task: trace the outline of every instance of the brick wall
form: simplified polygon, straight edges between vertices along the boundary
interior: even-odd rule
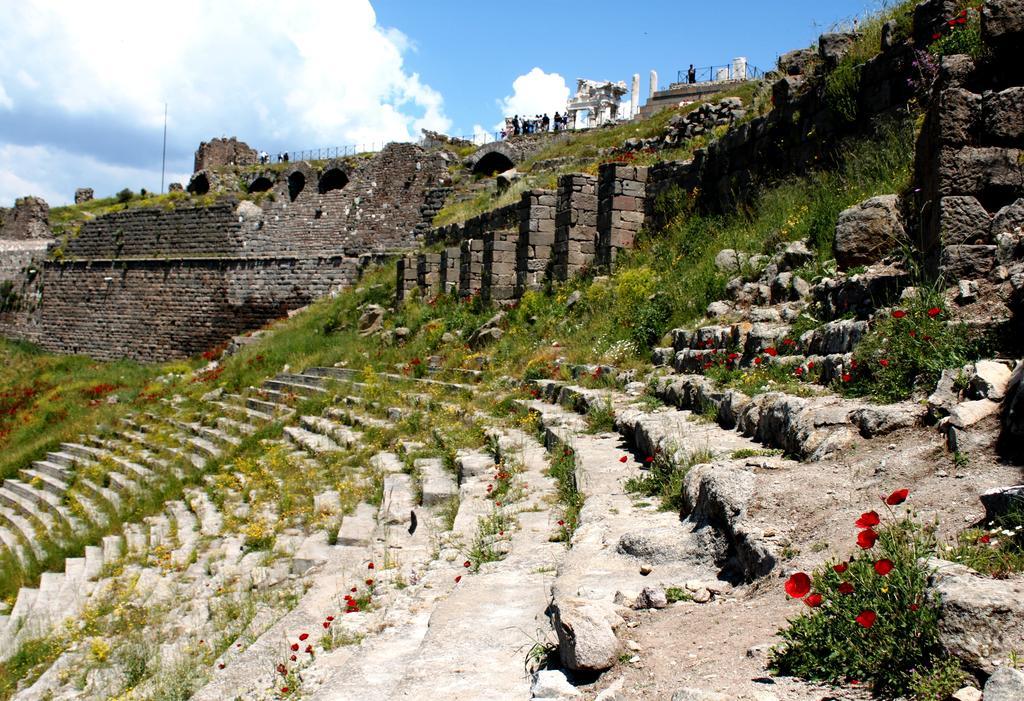
[[[485,233],[483,239],[483,271],[481,293],[482,299],[499,303],[511,302],[516,296],[517,274],[517,251],[520,232],[516,230],[503,230]]]
[[[557,196],[555,190],[535,189],[522,194],[519,211],[519,232],[516,254],[517,296],[521,296],[525,291],[538,289],[543,286],[549,272],[548,268],[555,239],[555,215]]]
[[[598,215],[597,178],[582,174],[568,174],[560,177],[558,182],[555,221],[555,238],[552,256],[552,278],[563,282],[594,264],[597,242],[597,221]]]
[[[598,212],[597,225],[598,237],[597,258],[598,264],[612,270],[614,266],[618,251],[632,247],[636,236],[645,221],[647,168],[610,163],[600,166],[598,178]]]

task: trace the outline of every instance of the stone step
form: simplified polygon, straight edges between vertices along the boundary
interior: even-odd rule
[[[115,490],[99,485],[92,481],[81,476],[77,476],[75,482],[75,486],[88,498],[95,504],[100,507],[109,509],[112,513],[120,513],[122,505],[121,497]]]
[[[10,552],[15,558],[20,566],[24,568],[30,564],[29,555],[29,545],[25,542],[12,530],[6,526],[4,521],[0,518],[0,549]]]
[[[153,478],[153,472],[148,468],[133,461],[123,457],[110,450],[96,446],[71,443],[62,443],[61,446],[64,452],[75,455],[81,458],[96,461],[104,459],[110,460],[123,469],[125,476],[135,481],[145,481]]]
[[[360,434],[344,425],[323,417],[313,416],[302,416],[300,420],[301,426],[307,430],[327,436],[339,445],[345,447],[350,447],[358,442]]]
[[[360,503],[352,514],[344,516],[337,534],[337,544],[348,546],[366,546],[371,543],[376,525],[377,508],[369,504]]]
[[[268,416],[276,416],[291,411],[286,403],[266,400],[253,397],[246,398],[246,407]]]
[[[413,466],[420,474],[422,497],[422,505],[429,507],[444,504],[452,498],[457,496],[459,492],[458,486],[454,477],[445,467],[443,459],[438,458],[415,459]]]
[[[79,459],[76,455],[61,451],[49,452],[46,455],[46,461],[65,468],[72,469],[74,468]]]
[[[395,425],[390,421],[374,417],[352,412],[346,409],[331,407],[326,412],[327,416],[337,420],[347,425],[364,428],[389,429]]]
[[[226,434],[232,434],[235,436],[248,436],[253,434],[258,429],[253,425],[246,421],[240,421],[224,416],[218,416],[216,419],[217,426]]]
[[[104,563],[103,550],[101,546],[85,546],[84,551],[84,558],[85,562],[84,573],[85,579],[89,581],[96,581],[100,576]]]
[[[393,473],[385,476],[383,486],[383,497],[379,510],[377,519],[378,523],[394,526],[408,526],[411,522],[411,513],[416,507],[415,491],[411,475],[400,473]]]
[[[20,631],[23,627],[34,606],[39,593],[37,589],[22,587],[18,592],[15,602],[4,628],[0,630],[0,661],[8,659],[16,650],[15,641]]]
[[[41,481],[41,488],[59,496],[63,495],[72,479],[73,471],[63,466],[43,460],[32,462],[33,469],[22,469],[21,473],[26,481],[30,482],[37,477]]]
[[[3,481],[5,486],[29,499],[35,501],[38,506],[50,513],[67,528],[73,532],[77,530],[83,525],[79,519],[73,516],[69,509],[63,503],[61,498],[42,488],[37,489],[19,480],[10,479]]]
[[[186,499],[190,508],[196,515],[199,521],[199,530],[201,535],[211,537],[219,535],[223,528],[223,517],[205,491],[198,489],[187,490]]]
[[[223,401],[215,401],[210,403],[231,415],[240,418],[244,417],[244,420],[250,420],[260,424],[264,423],[273,419],[273,413],[261,411],[251,407],[248,404],[248,399],[240,395],[225,395]]]
[[[410,384],[418,384],[425,387],[437,387],[443,389],[472,392],[478,389],[473,385],[449,382],[427,378],[415,378],[403,375],[391,373],[379,373],[378,376],[391,382]],[[359,382],[362,377],[362,372],[345,368],[313,367],[305,370],[303,374],[324,377],[341,381],[352,382]]]
[[[23,551],[32,553],[38,559],[45,557],[45,552],[42,546],[42,539],[35,526],[30,519],[11,507],[5,506],[0,506],[0,522],[21,541]]]
[[[40,534],[49,534],[57,530],[57,521],[54,515],[40,506],[36,501],[10,488],[9,484],[6,480],[0,487],[0,504],[13,510],[25,518],[32,524],[35,531]]]
[[[293,444],[315,455],[317,454],[342,451],[342,447],[340,446],[327,436],[320,433],[316,433],[296,426],[288,426],[284,428],[284,433]]]

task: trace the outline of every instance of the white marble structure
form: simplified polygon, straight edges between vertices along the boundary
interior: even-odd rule
[[[600,125],[618,119],[618,113],[620,102],[627,91],[627,85],[622,81],[614,82],[608,81],[604,82],[585,79],[578,79],[577,93],[567,101],[566,111],[570,118],[572,127],[577,129]],[[579,113],[586,113],[585,118]]]

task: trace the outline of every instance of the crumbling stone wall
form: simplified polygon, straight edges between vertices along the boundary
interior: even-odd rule
[[[515,230],[503,230],[485,233],[483,240],[483,271],[481,295],[484,300],[500,303],[510,302],[516,298],[517,274],[517,251],[520,232]]]
[[[241,166],[258,164],[259,156],[257,151],[235,137],[229,138],[215,138],[208,142],[201,142],[199,147],[195,153],[194,164],[194,172],[206,169],[237,165]]]
[[[637,167],[612,163],[602,165],[599,170],[598,181],[598,212],[597,223],[598,239],[597,258],[598,264],[612,270],[619,250],[632,248],[635,238],[645,222],[647,167]]]
[[[481,237],[485,232],[518,227],[520,203],[516,202],[512,204],[490,210],[465,221],[435,228],[427,232],[424,242],[428,245],[440,242],[458,243],[465,239]]]
[[[0,313],[0,328],[6,336],[31,340],[50,352],[85,353],[99,359],[133,358],[144,362],[188,357],[224,342],[233,335],[256,328],[333,291],[357,282],[363,263],[360,259],[335,256],[322,258],[220,259],[216,258],[108,260],[45,263],[40,273],[19,288],[23,301],[18,309]]]
[[[516,296],[522,296],[526,291],[540,289],[548,277],[550,260],[555,238],[555,214],[557,199],[556,190],[535,189],[523,193],[519,206],[519,232],[516,251]]]
[[[49,206],[42,198],[27,196],[16,200],[13,208],[0,211],[0,239],[12,240],[53,239],[49,221]]]

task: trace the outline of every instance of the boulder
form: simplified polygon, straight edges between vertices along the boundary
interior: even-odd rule
[[[662,609],[668,606],[668,602],[665,591],[658,587],[645,587],[638,596],[634,605],[635,609]]]
[[[94,190],[91,188],[78,188],[75,190],[74,201],[76,205],[88,202],[94,199]]]
[[[1024,198],[1019,198],[1014,202],[1001,208],[992,218],[991,225],[991,232],[994,238],[1002,234],[1011,232],[1016,229],[1024,228]]]
[[[969,382],[969,395],[976,399],[986,398],[997,402],[1003,399],[1008,388],[1012,372],[1005,364],[989,360],[977,361],[974,367],[974,371]]]
[[[803,87],[808,80],[802,76],[786,76],[776,81],[772,86],[772,99],[773,103],[776,107],[780,107],[784,106],[795,99],[802,91]]]
[[[985,133],[992,141],[1012,145],[1020,142],[1024,137],[1024,87],[1011,87],[1000,92],[986,95],[982,106]]]
[[[818,54],[828,68],[835,67],[852,46],[855,38],[855,34],[851,32],[837,32],[823,34],[819,37],[818,46]]]
[[[791,76],[806,75],[812,72],[817,59],[817,52],[812,48],[806,48],[790,51],[779,56],[778,61],[778,68],[781,73]]]
[[[985,521],[993,521],[1007,513],[1013,504],[1024,502],[1024,485],[1017,485],[1011,487],[990,489],[982,493],[979,498],[985,508]]]
[[[533,682],[531,686],[531,694],[533,698],[550,699],[558,699],[578,697],[580,693],[567,679],[564,673],[558,670],[540,670],[534,674]]]
[[[715,257],[715,266],[720,272],[733,274],[741,272],[749,265],[751,258],[751,254],[745,252],[732,249],[722,249]]]
[[[1005,665],[998,668],[988,679],[984,688],[984,701],[1019,701],[1024,698],[1024,673]]]
[[[877,261],[887,253],[895,249],[907,239],[898,208],[898,199],[896,195],[883,195],[866,200],[840,213],[835,232],[834,251],[838,265],[843,269]]]
[[[925,47],[933,41],[932,36],[943,29],[945,24],[950,18],[955,16],[958,10],[957,0],[925,0],[916,5],[913,14],[913,41],[920,47]]]
[[[988,399],[979,400],[967,401],[958,404],[950,413],[948,422],[957,428],[967,428],[999,412],[999,404]]]
[[[1024,437],[1024,362],[1019,362],[1011,375],[1005,398],[1002,417],[1004,433],[1016,440]]]
[[[993,245],[950,245],[943,248],[940,260],[940,266],[946,280],[977,279],[987,277],[993,270],[997,261],[997,247]]]
[[[372,304],[365,307],[358,321],[358,328],[360,335],[367,336],[377,331],[381,328],[386,309],[379,305]]]
[[[613,609],[613,604],[576,598],[564,598],[553,601],[554,625],[559,641],[559,652],[562,663],[570,670],[598,672],[608,669],[616,663],[621,648],[614,629],[624,621]]]
[[[978,689],[972,686],[968,686],[960,689],[951,696],[952,701],[982,701],[982,692]]]
[[[986,44],[1005,45],[1015,39],[1019,41],[1021,35],[1024,31],[1024,0],[987,0],[983,6],[981,19],[982,37]]]
[[[927,412],[927,407],[913,403],[887,405],[873,405],[851,412],[850,419],[859,429],[862,436],[866,438],[887,434],[899,429],[921,425]]]
[[[991,217],[974,196],[949,196],[941,198],[939,212],[940,239],[944,246],[951,245],[988,243],[991,235]]]
[[[931,563],[936,569],[929,579],[929,591],[938,595],[941,603],[939,626],[940,641],[948,653],[959,658],[972,670],[987,674],[994,672],[1000,664],[1005,664],[1011,655],[1019,652],[1020,641],[1024,639],[1024,577],[998,580],[983,576],[965,566],[934,559]]]
[[[795,241],[788,244],[774,258],[780,272],[792,271],[802,267],[813,261],[815,257],[815,253],[805,241]]]

